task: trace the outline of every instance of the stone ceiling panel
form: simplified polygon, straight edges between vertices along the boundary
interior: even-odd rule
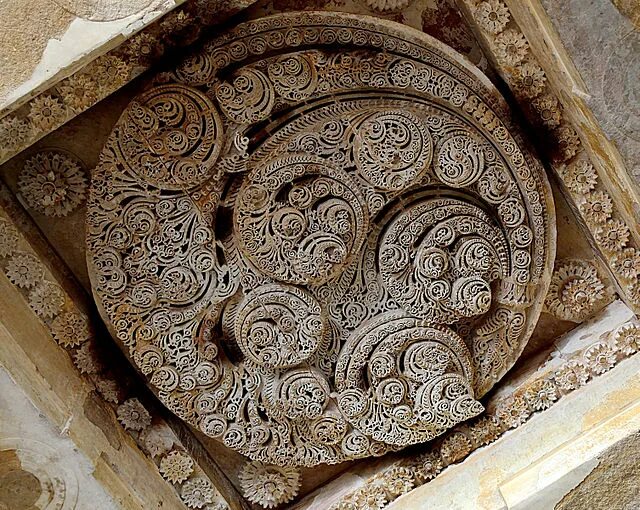
[[[205,433],[253,459],[279,465],[313,465],[378,455],[428,440],[483,410],[478,400],[515,362],[533,331],[546,294],[555,253],[555,214],[549,183],[510,120],[506,104],[482,74],[452,50],[425,35],[382,21],[343,14],[278,15],[240,25],[189,57],[131,102],[110,135],[93,175],[87,215],[88,266],[94,293],[107,323],[170,410]]]
[[[543,11],[513,2],[460,0],[464,21],[454,0],[261,0],[240,16],[253,21],[206,45],[176,68],[174,60],[218,15],[207,0],[193,0],[0,121],[0,161],[4,161],[1,176],[65,263],[56,259],[49,247],[39,254],[5,253],[1,270],[30,303],[55,302],[57,293],[42,293],[36,277],[43,263],[64,271],[63,287],[74,284],[64,264],[90,289],[86,259],[107,265],[88,264],[104,319],[160,398],[191,425],[191,430],[145,395],[144,380],[114,377],[114,368],[128,368],[105,335],[77,345],[69,327],[59,336],[68,313],[37,311],[81,373],[92,367],[88,378],[145,455],[187,505],[202,479],[218,489],[232,508],[293,504],[299,509],[342,500],[344,507],[381,507],[500,435],[516,414],[523,421],[566,393],[562,377],[585,364],[580,384],[599,371],[632,352],[621,340],[636,342],[637,326],[622,327],[609,347],[599,344],[543,380],[514,391],[514,385],[551,352],[558,338],[611,302],[613,276],[635,280],[639,268],[634,241],[612,259],[611,275],[597,244],[623,243],[636,232],[618,221],[623,195],[611,187],[593,155],[562,93],[554,69],[561,44],[546,45],[548,33],[539,29]],[[383,20],[396,21],[424,31],[457,50],[499,86],[503,78],[533,125],[531,138],[549,166],[553,201],[544,177],[532,188],[521,169],[542,174],[511,122],[501,99],[483,76],[444,45]],[[545,218],[542,236],[533,227],[530,242],[518,246],[507,225],[501,192],[524,206],[527,229]],[[326,13],[271,27],[263,16],[298,9],[367,13],[383,19],[377,22]],[[546,246],[540,279],[518,288],[512,285],[520,267],[540,241]],[[13,130],[32,124],[34,106],[53,98],[67,109],[41,129]],[[140,77],[129,86],[107,96],[161,59],[169,73]],[[104,78],[120,58],[134,71],[112,82]],[[582,195],[601,199],[604,209],[598,218],[581,204]],[[423,440],[427,443],[377,460],[364,459]],[[94,307],[79,291],[64,302]],[[173,468],[189,464],[191,485]],[[543,199],[543,214],[532,206],[536,190]],[[504,145],[511,135],[524,160]],[[560,242],[552,275],[554,229]],[[157,449],[170,436],[175,443],[170,452]],[[487,409],[471,420],[457,422],[475,414],[480,400]],[[15,226],[36,232],[24,217]],[[490,388],[515,361],[507,378]],[[434,381],[460,381],[447,387]],[[317,466],[318,459],[337,464]]]

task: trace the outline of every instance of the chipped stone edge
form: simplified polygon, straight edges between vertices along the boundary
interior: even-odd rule
[[[115,92],[147,70],[169,52],[193,43],[205,27],[216,24],[251,4],[254,0],[231,0],[216,6],[215,0],[211,0],[209,5],[197,9],[196,2],[188,2],[168,13],[129,38],[116,48],[96,58],[77,71],[27,101],[14,110],[0,111],[0,165]],[[81,98],[77,95],[77,90],[85,91]]]

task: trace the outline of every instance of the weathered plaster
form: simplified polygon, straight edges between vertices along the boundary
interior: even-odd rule
[[[89,61],[115,47],[128,37],[184,1],[182,0],[139,0],[132,2],[117,1],[107,2],[95,0],[25,0],[19,2],[0,0],[0,63],[4,67],[0,83],[0,110],[12,109],[49,86],[62,77],[70,74]],[[100,16],[94,17],[88,15],[92,3]],[[70,4],[76,4],[76,9],[69,10]]]
[[[640,16],[640,5],[637,1],[621,0],[541,0],[545,9],[586,86],[584,97],[588,106],[593,112],[607,136],[612,139],[625,160],[627,166],[634,177],[640,180],[640,113],[638,100],[640,96],[640,34],[637,27]]]
[[[635,433],[620,441],[602,453],[597,460],[595,467],[577,487],[566,495],[554,509],[559,510],[608,510],[612,509],[633,510],[640,507],[640,464],[638,460],[638,453],[640,449],[640,433]]]
[[[2,366],[0,367],[0,508],[13,510],[31,508],[45,508],[36,503],[48,496],[47,490],[64,499],[63,509],[86,508],[97,510],[117,510],[117,506],[93,476],[93,466],[87,457],[77,449],[70,437],[56,429],[47,418],[36,409],[19,386],[13,381]],[[58,477],[57,483],[49,488],[46,483],[47,478]],[[12,457],[11,467],[6,467]]]
[[[0,0],[0,61],[3,71],[0,77],[0,103],[4,109],[9,103],[7,98],[19,85],[29,79],[38,63],[50,39],[62,36],[65,31],[73,20],[73,16],[58,6],[41,0],[26,0],[18,2],[11,0]],[[34,30],[34,19],[44,20],[49,17],[50,21],[45,28]]]
[[[57,4],[66,10],[78,17],[94,21],[111,21],[121,19],[137,13],[151,6],[160,4],[160,0],[52,0]]]

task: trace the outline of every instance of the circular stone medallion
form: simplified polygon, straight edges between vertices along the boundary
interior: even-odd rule
[[[204,433],[258,462],[310,466],[378,455],[432,439],[483,410],[479,401],[516,361],[534,328],[548,287],[555,247],[553,202],[544,171],[529,152],[497,91],[479,71],[454,51],[422,33],[373,18],[334,13],[292,13],[250,21],[209,42],[129,104],[107,142],[93,176],[87,216],[87,259],[94,294],[107,324],[169,409]]]

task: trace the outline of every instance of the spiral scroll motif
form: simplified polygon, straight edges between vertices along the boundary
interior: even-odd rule
[[[296,365],[305,361],[316,352],[324,335],[328,334],[326,321],[321,315],[321,306],[311,294],[295,287],[289,287],[277,284],[260,287],[248,294],[241,305],[235,320],[235,335],[246,358],[261,366],[272,368],[283,368]]]
[[[336,373],[336,385],[339,392],[339,406],[346,417],[357,429],[379,441],[393,445],[402,445],[427,440],[457,423],[472,417],[484,409],[473,397],[473,391],[468,382],[473,375],[469,352],[461,338],[449,329],[422,326],[420,321],[401,312],[388,312],[364,324],[348,339],[337,364]],[[448,409],[446,413],[440,412],[444,408]]]
[[[251,174],[238,194],[235,210],[242,250],[259,270],[278,280],[294,283],[324,283],[333,277],[358,252],[364,241],[368,225],[367,211],[356,184],[348,174],[327,164],[324,160],[311,156],[294,155],[278,159]]]
[[[431,439],[483,410],[479,400],[516,361],[535,325],[549,283],[554,246],[553,206],[544,172],[528,152],[496,91],[463,59],[426,36],[371,19],[335,13],[295,13],[249,22],[219,36],[182,62],[129,104],[107,141],[93,175],[87,215],[87,258],[93,291],[107,325],[169,410],[202,432],[254,460],[270,464],[311,466],[382,454]]]
[[[270,114],[274,104],[275,94],[273,85],[267,76],[259,70],[249,68],[240,70],[234,77],[231,83],[225,82],[218,84],[215,90],[219,104],[224,113],[233,121],[241,124],[256,122],[264,119]]]
[[[139,176],[141,180],[164,189],[180,189],[189,188],[201,184],[211,176],[213,167],[221,150],[222,134],[222,121],[210,99],[204,94],[196,89],[177,84],[157,86],[135,100],[126,111],[127,121],[118,132],[118,144],[123,156],[122,160]]]
[[[438,148],[435,163],[435,171],[437,176],[443,183],[456,188],[461,188],[466,187],[476,182],[481,176],[484,169],[484,156],[481,148],[478,143],[466,134],[455,134],[446,138],[442,142]]]
[[[403,308],[415,316],[437,323],[454,323],[465,317],[475,317],[488,311],[491,304],[490,282],[506,275],[508,264],[508,244],[501,231],[486,214],[473,205],[453,199],[430,199],[411,205],[391,221],[383,237],[379,252],[379,264],[382,278],[389,293],[400,303]]]
[[[356,165],[366,180],[378,188],[388,191],[401,190],[409,185],[427,170],[432,156],[432,141],[427,128],[421,120],[409,112],[388,111],[375,113],[365,118],[356,131],[355,151]]]
[[[302,54],[288,55],[278,59],[269,66],[268,71],[269,77],[273,83],[275,91],[283,98],[290,101],[300,101],[310,96],[315,90],[317,86],[317,72],[312,57]]]

